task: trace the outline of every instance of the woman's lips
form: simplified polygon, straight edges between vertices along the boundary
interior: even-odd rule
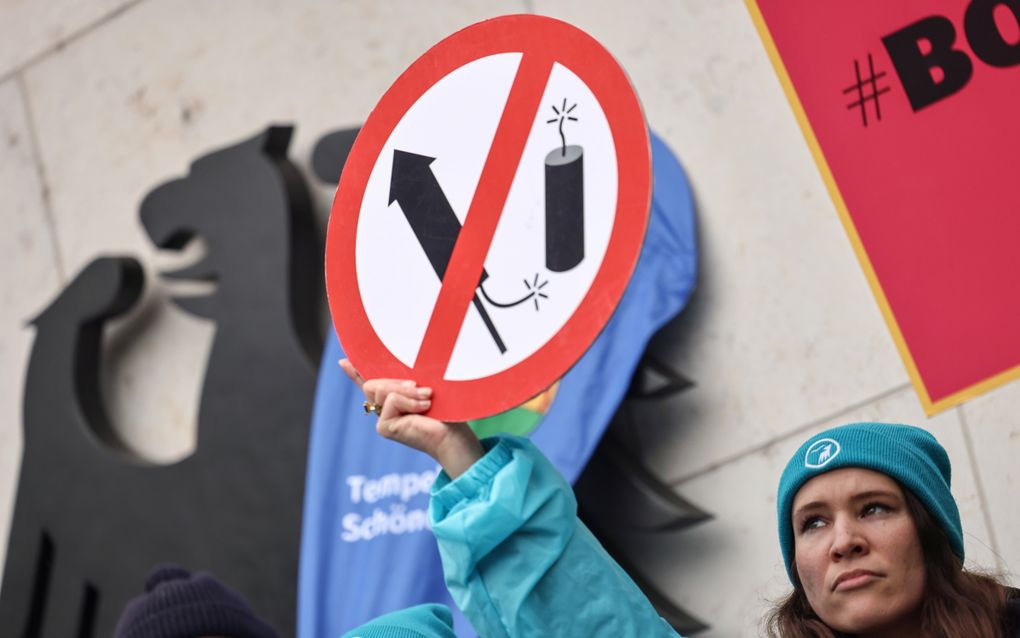
[[[838,576],[833,587],[833,591],[848,591],[864,587],[880,578],[879,574],[865,570],[855,570]]]

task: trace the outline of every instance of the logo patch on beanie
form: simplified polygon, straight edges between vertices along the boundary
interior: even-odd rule
[[[840,444],[836,441],[827,437],[814,442],[807,450],[805,457],[805,467],[815,469],[823,467],[837,457],[841,450]]]

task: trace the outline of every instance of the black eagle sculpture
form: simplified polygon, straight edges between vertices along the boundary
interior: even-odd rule
[[[321,332],[316,319],[321,286],[321,253],[309,195],[297,169],[286,158],[291,128],[273,126],[253,138],[194,161],[188,176],[159,186],[146,197],[141,207],[142,223],[156,246],[179,250],[198,235],[208,243],[208,254],[200,263],[168,276],[215,281],[213,295],[175,300],[181,308],[217,323],[200,402],[196,451],[187,458],[169,465],[154,465],[137,458],[121,441],[106,415],[99,387],[103,323],[129,310],[140,298],[144,278],[140,265],[129,257],[101,257],[89,264],[33,323],[37,331],[25,384],[23,457],[0,600],[0,634],[22,638],[110,637],[123,605],[138,592],[151,566],[169,561],[212,572],[241,591],[259,614],[287,636],[293,631],[306,452]]]

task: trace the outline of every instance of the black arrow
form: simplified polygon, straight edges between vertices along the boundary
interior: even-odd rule
[[[460,231],[461,225],[430,167],[435,158],[394,149],[389,198],[389,204],[397,202],[439,279],[443,280]],[[472,302],[501,353],[506,353],[506,347],[477,294],[473,294]],[[479,285],[487,279],[487,272],[483,269]]]

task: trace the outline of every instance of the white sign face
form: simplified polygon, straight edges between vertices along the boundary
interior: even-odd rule
[[[415,61],[389,88],[365,123],[347,158],[333,205],[327,237],[326,280],[331,313],[343,350],[366,378],[410,379],[435,389],[428,415],[445,420],[465,420],[498,413],[525,402],[561,377],[596,339],[623,295],[641,249],[651,200],[651,168],[647,124],[624,71],[596,40],[566,23],[542,16],[514,15],[483,21],[447,37]]]
[[[490,377],[530,357],[564,327],[589,290],[605,256],[616,214],[618,180],[616,152],[608,120],[592,90],[568,68],[554,63],[484,264],[484,273],[456,341],[445,376],[450,381]],[[384,144],[368,180],[357,225],[356,246],[357,280],[367,316],[382,343],[403,364],[413,369],[440,292],[441,275],[471,203],[522,57],[521,53],[502,53],[477,59],[448,74],[424,92],[400,120]]]

